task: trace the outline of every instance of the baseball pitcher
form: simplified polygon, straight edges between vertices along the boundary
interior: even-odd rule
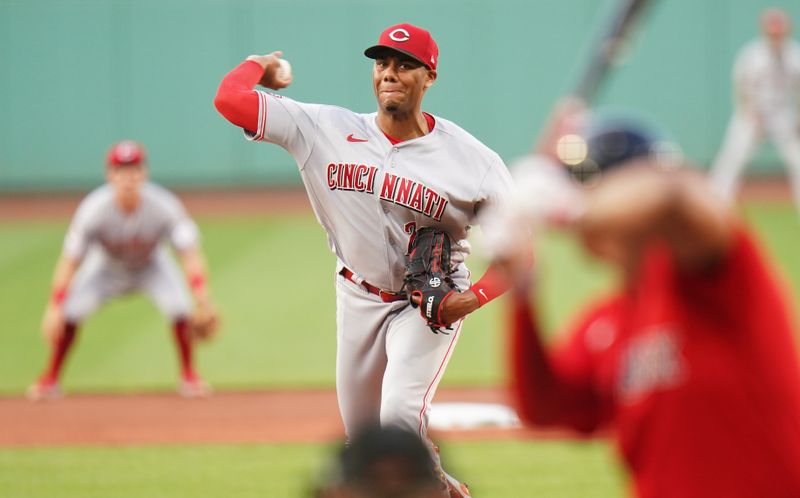
[[[372,77],[378,112],[361,114],[335,106],[299,102],[280,95],[253,90],[257,83],[272,89],[288,87],[292,77],[280,60],[281,52],[249,57],[224,77],[214,103],[222,116],[243,129],[248,140],[274,143],[286,149],[295,160],[315,214],[328,235],[329,246],[339,259],[336,268],[337,312],[337,390],[340,410],[348,436],[353,434],[365,423],[393,424],[414,431],[426,440],[430,403],[457,342],[464,317],[506,290],[492,270],[473,285],[464,260],[470,251],[466,239],[478,213],[486,206],[500,201],[510,189],[510,175],[499,156],[453,122],[420,110],[424,96],[436,82],[439,59],[438,46],[428,31],[410,24],[398,24],[383,30],[378,43],[363,52],[374,61]],[[450,496],[469,496],[466,486],[441,472],[442,482]],[[425,236],[414,237],[425,227]],[[424,263],[417,256],[427,254]]]

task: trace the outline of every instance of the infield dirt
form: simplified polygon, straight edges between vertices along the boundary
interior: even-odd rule
[[[79,394],[52,401],[32,402],[20,397],[0,397],[0,447],[82,445],[133,445],[201,443],[282,443],[340,441],[343,437],[343,428],[339,418],[334,390],[279,390],[275,391],[231,391],[218,393],[208,398],[186,399],[170,393],[121,395]],[[469,430],[437,431],[431,434],[436,439],[568,438],[564,432],[523,429],[482,428]],[[438,391],[435,402],[462,401],[507,404],[506,392],[500,388],[449,388]]]

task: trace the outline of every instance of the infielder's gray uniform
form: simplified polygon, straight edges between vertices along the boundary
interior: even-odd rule
[[[777,55],[765,40],[759,39],[748,44],[738,53],[733,72],[733,83],[736,93],[745,101],[746,109],[738,105],[731,117],[723,144],[711,168],[711,183],[725,198],[732,199],[735,194],[741,173],[764,135],[772,139],[788,169],[796,205],[800,208],[800,44],[788,38]]]
[[[162,242],[167,241],[178,251],[195,247],[198,242],[198,230],[175,195],[161,187],[147,182],[141,189],[141,201],[134,213],[123,213],[114,201],[114,192],[111,185],[104,185],[91,192],[80,204],[68,230],[63,249],[66,256],[82,262],[70,287],[64,306],[65,320],[76,323],[81,321],[112,297],[138,290],[146,293],[164,315],[174,320],[187,317],[193,307],[181,272]]]
[[[426,437],[429,406],[459,336],[461,321],[454,325],[451,334],[433,334],[418,312],[404,300],[387,302],[341,274],[343,267],[353,272],[356,283],[364,281],[385,291],[402,291],[405,255],[410,234],[416,227],[435,226],[448,232],[456,242],[452,253],[458,265],[453,277],[461,291],[470,287],[470,274],[463,262],[469,247],[465,239],[480,206],[498,201],[510,190],[511,178],[500,157],[452,122],[436,117],[434,129],[427,135],[393,145],[376,125],[376,113],[360,114],[339,107],[301,103],[285,97],[259,92],[259,125],[255,133],[246,133],[249,139],[272,142],[286,149],[295,159],[316,217],[327,233],[330,248],[337,256],[337,394],[345,428],[349,435],[368,419],[403,426]]]

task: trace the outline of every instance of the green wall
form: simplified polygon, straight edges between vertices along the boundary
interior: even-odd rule
[[[292,2],[235,0],[0,0],[0,190],[83,189],[102,181],[103,155],[111,142],[125,138],[139,139],[149,148],[153,178],[171,186],[224,186],[298,183],[294,164],[283,150],[270,145],[245,143],[239,132],[217,114],[211,102],[221,77],[247,55],[281,49],[293,65],[296,82],[282,93],[297,99],[341,105],[366,113],[374,110],[369,61],[360,54],[383,28],[395,22],[414,22],[432,30],[440,46],[440,77],[426,98],[425,110],[456,121],[509,160],[527,150],[555,98],[571,86],[598,24],[613,2],[585,0],[406,0],[400,3],[381,0],[297,0]],[[633,106],[664,124],[682,144],[689,155],[704,165],[712,158],[721,138],[730,109],[730,66],[737,48],[756,34],[756,13],[769,4],[755,0],[662,0],[655,5],[626,62],[609,80],[599,102],[611,106]],[[759,156],[756,171],[775,169],[774,153],[768,149]],[[780,0],[795,18],[800,19],[800,5]]]

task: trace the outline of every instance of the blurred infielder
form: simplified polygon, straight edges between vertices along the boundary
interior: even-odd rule
[[[216,320],[216,314],[208,293],[205,257],[200,247],[197,227],[175,195],[148,181],[145,152],[141,145],[131,141],[123,141],[112,146],[107,155],[106,184],[94,190],[81,202],[71,223],[53,277],[52,294],[43,319],[42,328],[53,349],[46,369],[37,382],[28,389],[28,396],[34,400],[61,396],[58,380],[67,354],[74,341],[79,324],[109,299],[137,291],[146,293],[164,315],[170,318],[179,355],[181,374],[179,393],[185,396],[201,396],[210,393],[208,386],[198,375],[192,362],[193,340],[189,322],[194,308],[182,275],[164,244],[168,241],[179,254],[198,313]]]
[[[272,142],[286,149],[295,159],[317,219],[327,232],[329,245],[338,258],[336,273],[337,305],[337,388],[340,410],[348,436],[354,434],[362,424],[376,420],[406,428],[426,439],[430,403],[458,339],[462,318],[505,290],[491,270],[471,287],[469,271],[463,262],[470,249],[465,239],[480,208],[497,201],[510,189],[510,176],[500,157],[454,123],[421,111],[423,96],[437,78],[438,47],[428,31],[409,24],[400,24],[385,29],[377,45],[367,48],[364,55],[375,60],[372,76],[378,107],[377,113],[361,114],[335,106],[301,103],[285,97],[253,90],[257,83],[273,89],[285,88],[291,81],[279,72],[281,52],[250,57],[223,78],[214,104],[223,116],[244,130],[248,140]],[[453,267],[448,270],[461,292],[452,294],[442,306],[441,321],[453,325],[451,332],[434,334],[404,293],[404,259],[410,235],[418,228],[430,226],[444,229],[456,243],[452,245]],[[467,496],[466,487],[442,473],[453,496]]]
[[[714,187],[726,198],[732,200],[737,190],[740,175],[762,138],[767,135],[774,142],[781,157],[787,166],[796,205],[800,210],[800,44],[788,37],[791,31],[791,20],[784,11],[777,9],[768,9],[761,16],[761,26],[763,37],[747,44],[737,56],[733,72],[733,84],[735,95],[735,105],[722,146],[711,167],[711,180]]]

